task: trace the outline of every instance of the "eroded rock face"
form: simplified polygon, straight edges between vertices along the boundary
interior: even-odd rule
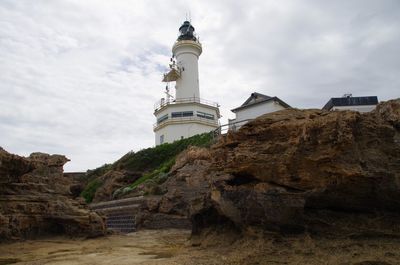
[[[94,203],[104,201],[108,201],[113,199],[113,192],[122,187],[124,187],[141,176],[138,172],[137,174],[120,170],[121,171],[115,170],[111,170],[98,179],[104,184],[96,191],[93,201]]]
[[[172,172],[173,176],[164,185],[168,192],[148,211],[186,215],[192,220],[193,230],[198,233],[205,227],[225,222],[230,223],[243,230],[253,227],[270,230],[293,233],[305,231],[320,232],[334,232],[394,234],[400,235],[399,219],[400,207],[400,99],[380,104],[374,112],[363,114],[357,112],[347,111],[330,112],[318,110],[305,110],[289,109],[265,115],[245,125],[237,133],[229,133],[221,138],[210,150],[193,148],[180,156]]]
[[[210,161],[210,150],[203,148],[190,147],[177,157],[176,162],[171,171],[171,175],[166,182],[161,185],[161,189],[167,192],[162,196],[152,196],[147,198],[139,213],[136,217],[136,223],[139,228],[190,228],[190,216],[194,215],[199,212],[210,207],[209,203],[210,187],[208,180],[211,163]],[[157,225],[153,220],[158,219]]]
[[[54,233],[57,234],[65,233],[73,236],[96,236],[104,233],[104,228],[103,219],[98,215],[88,210],[83,201],[73,200],[71,191],[72,181],[63,175],[63,166],[68,160],[65,156],[57,155],[51,155],[40,153],[34,153],[26,158],[8,153],[4,149],[0,149],[0,239],[2,240],[35,237],[35,236]]]

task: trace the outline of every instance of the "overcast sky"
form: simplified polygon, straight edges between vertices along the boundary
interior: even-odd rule
[[[167,68],[172,46],[188,11],[204,48],[199,61],[201,97],[221,103],[222,123],[235,116],[229,110],[242,104],[253,91],[278,97],[293,107],[304,108],[321,108],[330,98],[348,93],[358,96],[377,95],[380,101],[400,97],[400,0],[288,1],[264,0],[230,1],[206,0],[198,1],[168,0],[92,1],[88,0],[64,1],[0,0],[0,145],[10,152],[26,156],[35,151],[64,154],[72,160],[65,167],[66,171],[79,171],[113,162],[130,150],[138,150],[154,145],[153,122],[153,105],[163,94],[165,85],[161,82],[162,74]]]

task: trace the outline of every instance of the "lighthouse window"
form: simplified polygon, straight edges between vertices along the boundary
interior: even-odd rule
[[[158,124],[168,119],[168,114],[166,114],[161,117],[157,119],[157,122]]]
[[[197,112],[197,116],[201,118],[205,118],[207,119],[214,120],[214,115],[198,111]]]
[[[172,118],[183,117],[188,117],[193,116],[193,111],[185,111],[181,112],[172,112],[171,115]]]
[[[182,112],[182,116],[185,117],[189,116],[193,116],[193,111],[185,111],[187,112]]]

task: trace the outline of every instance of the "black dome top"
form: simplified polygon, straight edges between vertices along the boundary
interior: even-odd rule
[[[181,25],[179,29],[180,32],[180,36],[178,37],[178,41],[183,40],[191,40],[195,41],[197,40],[195,36],[194,35],[195,28],[193,27],[189,21],[184,21],[182,25]]]

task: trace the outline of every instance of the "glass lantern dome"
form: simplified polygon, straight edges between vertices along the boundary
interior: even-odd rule
[[[197,40],[194,34],[195,29],[191,24],[189,21],[184,21],[182,25],[181,25],[179,29],[180,35],[177,40],[179,41],[182,40],[191,40],[195,41]]]

